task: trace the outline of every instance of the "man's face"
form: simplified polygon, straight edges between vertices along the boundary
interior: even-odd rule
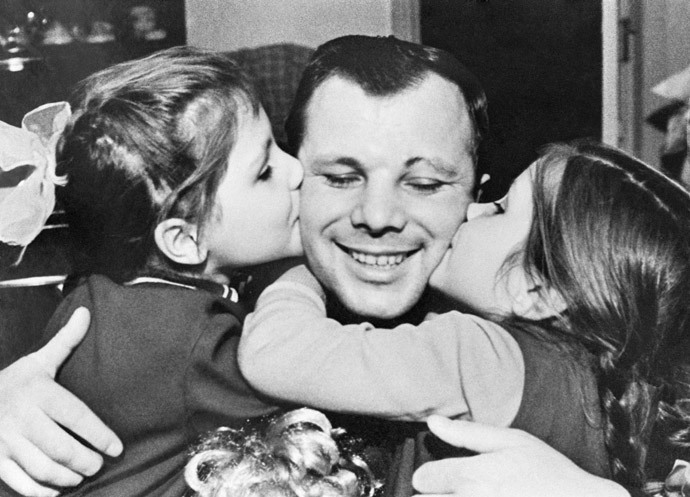
[[[465,103],[457,86],[431,73],[420,85],[393,96],[375,97],[366,95],[358,85],[338,76],[330,77],[316,89],[307,108],[304,138],[298,156],[306,170],[301,192],[300,219],[304,249],[311,268],[324,286],[333,292],[350,311],[365,317],[392,319],[410,310],[422,295],[431,273],[440,261],[459,225],[464,219],[474,183],[474,166],[471,150],[472,129]]]

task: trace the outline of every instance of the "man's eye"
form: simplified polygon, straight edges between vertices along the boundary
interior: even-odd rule
[[[409,181],[407,184],[413,189],[418,192],[423,193],[434,193],[440,190],[446,183],[438,181],[432,180],[417,180],[415,181]]]
[[[261,170],[259,176],[258,175],[258,180],[262,181],[266,181],[272,177],[273,173],[273,167],[269,165],[265,165],[267,166]]]
[[[324,175],[325,178],[328,185],[338,188],[345,188],[353,185],[357,183],[360,177],[353,175]]]

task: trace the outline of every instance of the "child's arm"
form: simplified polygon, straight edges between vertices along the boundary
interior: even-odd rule
[[[239,352],[240,368],[250,383],[261,392],[276,398],[324,409],[406,420],[422,420],[432,413],[443,414],[450,417],[465,416],[491,424],[509,425],[518,410],[524,381],[524,367],[520,350],[512,337],[497,325],[475,317],[455,312],[439,315],[416,326],[405,324],[392,329],[376,329],[368,323],[344,325],[326,317],[323,293],[314,277],[303,268],[290,271],[262,293],[255,310],[246,320]]]

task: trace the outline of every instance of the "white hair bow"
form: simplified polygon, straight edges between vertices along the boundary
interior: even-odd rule
[[[71,115],[71,108],[67,102],[57,102],[43,105],[25,115],[20,129],[0,121],[0,242],[10,245],[25,247],[34,240],[43,228],[55,205],[55,185],[66,185],[66,177],[56,177],[55,148],[60,135]]]

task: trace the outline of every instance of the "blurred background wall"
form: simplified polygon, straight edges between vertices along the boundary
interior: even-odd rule
[[[371,35],[382,35],[395,34],[405,39],[416,40],[418,28],[416,24],[416,1],[402,0],[294,0],[286,1],[264,0],[241,1],[237,0],[186,0],[187,39],[189,44],[222,50],[230,50],[261,45],[288,42],[314,47],[334,37],[355,33]]]

